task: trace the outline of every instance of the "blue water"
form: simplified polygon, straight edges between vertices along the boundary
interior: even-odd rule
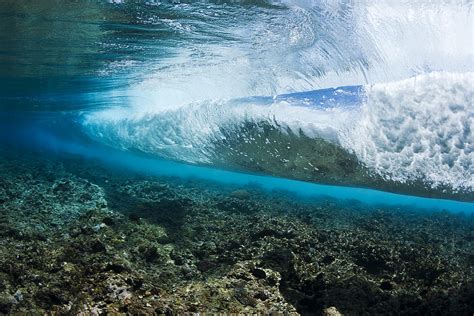
[[[51,152],[53,156],[60,154],[74,154],[92,160],[97,159],[110,166],[120,169],[125,169],[152,176],[178,177],[184,179],[204,180],[234,186],[256,186],[267,191],[269,195],[273,191],[286,191],[297,195],[303,200],[309,199],[316,200],[330,198],[351,203],[357,201],[371,207],[395,207],[410,210],[416,209],[434,211],[445,211],[470,214],[474,212],[474,203],[443,199],[427,198],[416,196],[405,195],[364,188],[342,186],[326,185],[268,176],[224,170],[216,168],[203,167],[150,157],[144,154],[119,151],[92,143],[87,143],[85,139],[67,131],[67,127],[63,130],[62,139],[29,120],[15,128],[4,121],[3,127],[8,126],[10,133],[7,137],[4,129],[0,140],[5,144],[15,144],[16,148],[33,149]]]
[[[188,177],[240,185],[255,183],[268,190],[286,190],[305,196],[327,196],[341,200],[354,199],[364,203],[473,213],[474,179],[473,109],[472,98],[473,68],[472,31],[465,27],[470,19],[470,5],[444,3],[392,5],[358,4],[326,6],[316,1],[246,1],[229,3],[198,1],[192,3],[107,1],[88,2],[83,6],[69,2],[51,7],[41,2],[27,5],[6,1],[0,5],[0,140],[4,145],[78,154],[139,171],[158,175]],[[321,140],[328,144],[326,148],[336,152],[333,156],[320,153],[312,155],[313,144]],[[423,12],[427,18],[419,22],[406,12]],[[387,182],[394,192],[414,193],[410,195],[380,191]],[[441,199],[432,199],[416,196],[420,192]],[[278,132],[271,134],[261,126],[270,127]]]
[[[291,0],[0,0],[0,314],[129,314],[272,313],[314,315],[416,314],[472,315],[474,248],[474,12],[473,1],[431,0],[403,1]]]
[[[54,149],[71,153],[84,155],[90,158],[97,158],[112,165],[126,168],[150,175],[190,178],[215,181],[219,183],[244,186],[249,185],[256,185],[268,191],[283,190],[296,194],[302,197],[309,197],[315,199],[328,197],[340,200],[347,200],[358,201],[372,207],[377,206],[383,207],[392,206],[409,209],[440,210],[449,211],[455,213],[474,213],[474,203],[456,201],[452,200],[427,198],[397,194],[381,191],[361,188],[324,185],[274,177],[234,172],[190,165],[163,160],[147,158],[125,153],[101,150],[95,150],[71,144],[57,144],[51,144]]]

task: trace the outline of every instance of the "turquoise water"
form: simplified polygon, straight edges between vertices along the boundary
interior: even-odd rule
[[[30,123],[28,129],[19,129],[13,138],[2,139],[8,143],[14,142],[19,148],[39,149],[49,151],[53,155],[64,153],[78,155],[88,159],[97,159],[108,165],[119,169],[123,168],[148,175],[171,177],[208,181],[239,187],[254,186],[266,190],[269,194],[273,191],[284,191],[295,194],[304,201],[309,198],[315,200],[330,198],[346,203],[352,203],[356,201],[370,207],[396,207],[411,210],[415,209],[435,211],[445,211],[470,214],[474,213],[474,204],[470,202],[405,195],[364,188],[320,184],[275,177],[219,169],[199,166],[155,158],[139,153],[123,152],[95,144],[85,143],[83,139],[70,137],[65,140],[53,135],[48,131],[43,130]],[[15,129],[10,126],[10,132]]]
[[[0,0],[0,314],[129,315],[234,314],[333,315],[474,315],[474,10],[472,1],[430,0],[408,1],[228,0]]]
[[[315,1],[220,1],[176,2],[88,1],[83,5],[75,3],[4,1],[0,6],[1,21],[0,74],[0,105],[2,121],[2,141],[10,145],[41,147],[46,150],[71,152],[162,175],[173,175],[240,184],[255,182],[267,189],[283,189],[306,195],[325,195],[341,199],[354,199],[371,204],[405,205],[471,213],[474,194],[473,90],[472,35],[472,9],[470,5],[445,2],[396,5],[390,2],[381,4],[337,3],[331,6]],[[418,12],[427,19],[414,19]],[[438,197],[433,200],[416,196]]]
[[[150,175],[178,177],[185,179],[189,178],[214,181],[218,183],[244,186],[255,185],[269,191],[282,190],[294,193],[303,198],[322,199],[329,197],[334,199],[358,201],[367,205],[384,207],[393,206],[407,209],[442,210],[457,213],[464,213],[469,214],[474,213],[474,203],[442,199],[427,198],[397,194],[375,190],[361,188],[324,185],[280,178],[235,172],[183,164],[170,161],[147,158],[124,153],[101,150],[94,151],[81,146],[76,146],[72,144],[56,144],[56,150],[63,150],[70,153],[81,154],[93,158],[97,158],[113,165],[126,168]]]

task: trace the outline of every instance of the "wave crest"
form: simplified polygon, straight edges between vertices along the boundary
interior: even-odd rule
[[[90,136],[121,149],[137,150],[167,158],[193,163],[225,166],[308,180],[336,183],[373,185],[380,181],[406,184],[422,182],[424,186],[432,189],[473,192],[474,137],[471,129],[474,117],[473,96],[474,74],[466,74],[437,72],[400,81],[361,87],[346,87],[286,95],[273,98],[249,98],[197,103],[171,111],[138,113],[130,109],[113,109],[89,114],[85,117],[84,126]]]

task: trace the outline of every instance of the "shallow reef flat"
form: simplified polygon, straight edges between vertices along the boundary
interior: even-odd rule
[[[113,169],[95,161],[67,155],[52,157],[38,153],[25,153],[1,149],[0,158],[0,314],[138,314],[229,313],[307,315],[424,315],[471,315],[474,310],[474,217],[470,215],[402,209],[370,208],[354,201],[303,200],[284,192],[266,192],[255,186],[238,187],[224,186],[192,179],[162,178]]]

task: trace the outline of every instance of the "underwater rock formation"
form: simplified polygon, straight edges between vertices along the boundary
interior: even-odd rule
[[[0,313],[127,313],[166,314],[206,312],[266,313],[275,312],[306,315],[379,314],[388,311],[404,314],[430,313],[468,315],[473,309],[473,218],[467,215],[411,210],[385,209],[332,201],[298,201],[283,192],[264,193],[257,187],[226,187],[198,181],[151,177],[118,170],[71,156],[56,160],[44,158],[34,162],[16,157],[15,164],[2,159],[0,167],[3,176],[0,185],[0,211]]]

